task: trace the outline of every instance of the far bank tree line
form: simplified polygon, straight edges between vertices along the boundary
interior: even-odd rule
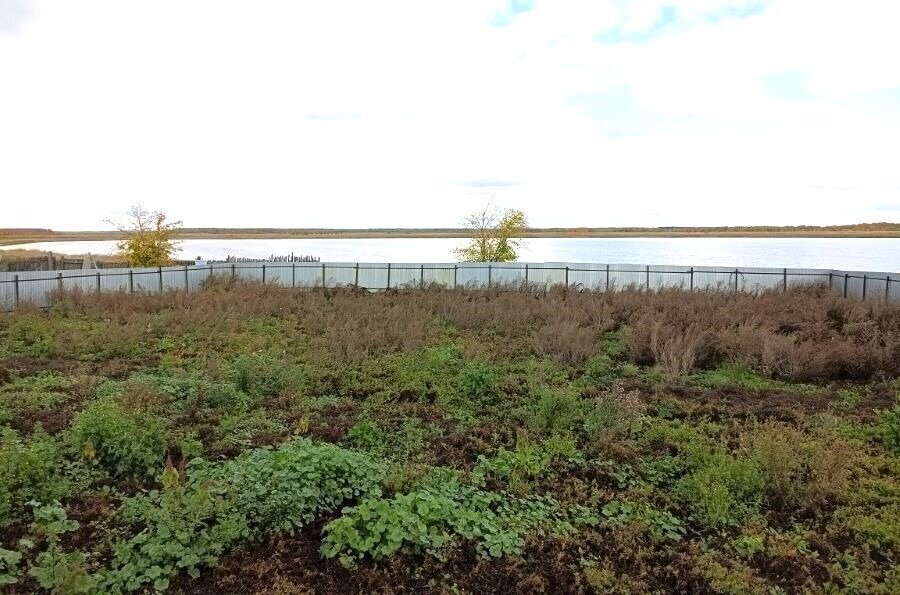
[[[140,204],[130,208],[124,221],[112,222],[125,237],[116,244],[120,254],[131,267],[145,267],[166,266],[172,263],[179,246],[176,236],[182,226],[182,221],[171,221],[165,213],[148,210]],[[463,226],[471,232],[471,239],[468,244],[453,251],[454,256],[461,262],[507,262],[517,260],[523,234],[528,226],[524,211],[513,209],[501,210],[490,204],[479,211],[465,218]]]

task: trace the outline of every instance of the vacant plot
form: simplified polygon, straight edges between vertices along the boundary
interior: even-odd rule
[[[386,292],[308,291],[213,283],[197,294],[63,296],[50,312],[24,311],[0,317],[0,590],[7,592],[105,593],[162,591],[192,593],[475,592],[900,592],[900,305],[853,302],[815,288],[754,296],[672,291],[599,294],[560,291],[440,290]]]

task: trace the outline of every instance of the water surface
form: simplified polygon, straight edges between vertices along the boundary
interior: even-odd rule
[[[525,240],[519,260],[531,262],[582,262],[741,267],[825,268],[829,269],[900,272],[900,238],[710,238],[538,238]],[[182,241],[178,258],[224,259],[228,255],[253,258],[292,254],[316,256],[327,262],[454,262],[453,248],[464,244],[465,240],[453,238],[398,238],[388,239],[201,239]],[[83,253],[102,254],[115,252],[115,241],[81,241],[77,242],[46,242],[4,247],[33,249],[75,254]]]

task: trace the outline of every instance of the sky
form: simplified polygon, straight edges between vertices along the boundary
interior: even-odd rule
[[[891,0],[460,0],[448,1],[156,0],[0,0],[0,227],[102,229],[136,203],[162,211],[192,227],[453,227],[486,203],[524,210],[532,226],[828,224],[900,220],[900,129],[900,4]]]

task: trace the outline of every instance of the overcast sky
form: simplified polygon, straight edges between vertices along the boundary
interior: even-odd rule
[[[0,225],[96,230],[136,201],[164,210],[190,226],[336,227],[457,226],[465,214],[492,196],[498,205],[523,208],[534,226],[821,224],[900,219],[900,5],[892,0],[582,0],[327,1],[225,0],[0,0]]]

